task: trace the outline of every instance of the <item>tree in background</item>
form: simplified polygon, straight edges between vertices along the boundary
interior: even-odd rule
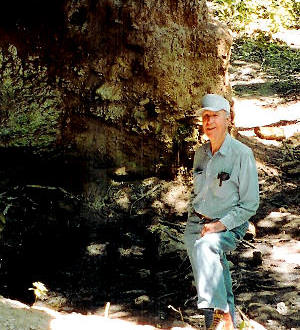
[[[213,0],[208,2],[208,4],[215,16],[228,25],[235,32],[251,32],[255,30],[260,30],[270,32],[277,32],[286,29],[299,29],[300,4],[300,0],[263,0],[265,1],[257,0]]]

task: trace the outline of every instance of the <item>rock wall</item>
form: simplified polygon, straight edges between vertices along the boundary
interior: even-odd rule
[[[23,8],[13,6],[16,1],[12,0],[8,11],[1,13],[0,28],[0,147],[22,148],[41,155],[60,153],[65,157],[71,155],[81,159],[88,169],[108,169],[113,175],[117,169],[123,168],[123,174],[144,175],[175,172],[178,167],[189,162],[192,147],[197,139],[197,129],[190,123],[190,118],[198,107],[202,96],[208,92],[219,92],[230,99],[231,91],[227,75],[232,39],[226,28],[209,16],[206,2],[201,0],[143,0],[84,0],[46,1],[42,7],[33,0],[27,1]]]

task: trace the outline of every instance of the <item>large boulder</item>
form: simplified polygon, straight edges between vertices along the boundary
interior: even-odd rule
[[[37,153],[59,150],[80,157],[88,168],[111,168],[113,173],[117,168],[125,167],[125,174],[131,173],[145,175],[163,171],[172,172],[189,159],[190,145],[197,141],[197,130],[189,120],[199,106],[201,97],[208,92],[221,93],[230,99],[231,91],[227,74],[232,39],[226,27],[209,16],[205,1],[188,0],[184,1],[130,0],[126,1],[112,0],[66,0],[63,7],[60,1],[45,1],[42,7],[29,0],[23,8],[14,7],[13,0],[0,23],[0,121],[0,146],[24,148]]]

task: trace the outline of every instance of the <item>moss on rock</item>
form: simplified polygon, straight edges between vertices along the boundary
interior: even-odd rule
[[[54,88],[48,83],[47,68],[40,65],[38,57],[29,57],[23,60],[19,57],[15,46],[11,45],[6,49],[0,49],[0,110],[1,108],[0,117],[1,122],[0,133],[0,147],[29,147],[32,152],[51,151],[55,146],[60,133],[59,128],[61,119],[62,107],[61,108],[62,99],[58,90]]]

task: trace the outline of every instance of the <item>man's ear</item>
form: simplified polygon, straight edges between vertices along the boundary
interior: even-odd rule
[[[232,126],[231,116],[226,112],[225,111],[226,121],[226,125],[229,132],[230,130],[230,129]]]
[[[230,114],[228,114],[225,110],[221,111],[223,112],[226,120],[226,124],[229,125],[231,122],[231,118]]]

